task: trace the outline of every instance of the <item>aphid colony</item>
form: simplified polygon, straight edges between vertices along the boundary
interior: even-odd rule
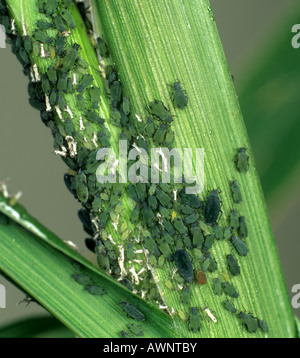
[[[201,325],[199,308],[190,306],[191,290],[189,284],[196,282],[201,286],[206,285],[210,274],[217,271],[218,264],[210,252],[217,240],[225,240],[232,244],[238,256],[245,257],[249,251],[245,241],[248,235],[245,217],[239,215],[236,209],[232,210],[229,225],[223,229],[217,223],[222,214],[219,190],[213,189],[203,203],[195,194],[185,194],[185,184],[167,184],[160,182],[156,184],[100,184],[96,179],[95,172],[99,165],[95,155],[100,147],[110,147],[110,134],[99,114],[101,91],[94,83],[94,77],[89,71],[89,66],[80,56],[80,44],[70,42],[70,35],[76,26],[68,7],[73,4],[73,0],[38,0],[39,12],[45,15],[45,19],[38,20],[32,36],[13,36],[6,7],[0,0],[1,19],[12,42],[12,49],[22,64],[25,72],[31,80],[28,87],[30,105],[41,111],[41,120],[52,130],[55,150],[71,170],[63,176],[67,188],[83,205],[78,214],[85,230],[90,237],[86,239],[86,246],[97,255],[97,261],[100,268],[119,280],[125,287],[160,305],[164,303],[150,268],[161,268],[168,261],[174,268],[172,279],[162,283],[168,290],[181,288],[181,303],[189,308],[188,326],[192,332],[199,332]],[[171,127],[173,119],[171,112],[162,101],[154,100],[148,104],[148,119],[133,118],[129,100],[123,96],[122,86],[114,66],[106,66],[106,79],[111,101],[111,115],[109,122],[120,129],[120,139],[126,139],[129,146],[136,146],[147,150],[153,147],[172,147],[175,135]],[[214,281],[214,292],[217,297],[223,294],[236,299],[239,295],[229,277],[223,282],[217,277]],[[188,98],[179,81],[173,83],[171,98],[176,109],[184,110],[188,104]],[[72,277],[91,294],[100,295],[105,293],[103,288],[94,284],[89,277],[77,273]],[[241,173],[248,172],[249,158],[245,148],[240,148],[235,158],[236,168]],[[122,302],[124,313],[139,321],[144,321],[144,315],[130,303]],[[232,253],[227,258],[229,272],[234,277],[240,275],[241,269],[238,260]],[[38,57],[51,60],[49,67],[40,75],[36,65],[31,66],[31,58]],[[237,315],[249,332],[256,331],[252,315],[241,312]],[[134,204],[129,219],[123,216],[123,208],[120,199],[125,193]],[[235,179],[231,184],[233,202],[238,205],[242,200],[242,193]],[[102,58],[109,57],[109,51],[104,41],[99,37],[97,50]],[[92,26],[85,12],[83,2],[77,4],[88,31],[92,32]],[[108,224],[113,226],[119,234],[122,245],[117,245],[112,237],[106,230]],[[70,96],[76,100],[76,114],[81,113],[81,117],[77,119],[68,105]],[[238,313],[232,302],[225,300],[224,307],[233,314]],[[217,318],[206,306],[202,312],[216,324]],[[138,326],[130,325],[129,330],[134,335],[142,335]],[[266,323],[257,319],[257,325],[266,332]],[[187,321],[186,314],[179,309],[178,316]],[[121,336],[129,334],[122,330]]]

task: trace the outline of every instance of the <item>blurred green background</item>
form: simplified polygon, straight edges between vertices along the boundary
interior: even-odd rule
[[[298,219],[300,212],[300,194],[299,190],[300,168],[300,147],[299,143],[300,125],[299,91],[300,75],[300,49],[296,50],[291,45],[292,34],[291,29],[294,24],[299,22],[300,4],[295,0],[211,0],[211,4],[240,102],[266,199],[272,225],[282,264],[288,290],[291,295],[291,287],[299,282],[300,262],[298,256],[300,249],[300,242],[298,238]],[[40,120],[38,112],[29,106],[27,95],[27,79],[22,73],[20,65],[8,47],[0,50],[0,181],[5,182],[12,194],[22,191],[23,195],[20,200],[29,212],[64,240],[71,240],[77,244],[81,253],[91,259],[93,259],[84,245],[85,234],[77,217],[78,204],[65,188],[62,177],[67,168],[60,158],[54,154],[51,134]],[[45,320],[40,323],[51,325],[51,321],[44,309],[32,302],[27,308],[24,303],[16,304],[24,298],[23,293],[0,277],[0,284],[5,284],[7,297],[7,309],[0,309],[0,327],[24,318],[45,315]],[[294,312],[300,317],[300,308]]]

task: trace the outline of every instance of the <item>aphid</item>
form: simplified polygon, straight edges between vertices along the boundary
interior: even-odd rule
[[[63,97],[64,96],[58,95],[58,103],[57,101],[59,108],[64,109],[66,107],[66,103]]]
[[[245,242],[239,238],[233,235],[231,238],[233,244],[236,250],[240,256],[246,256],[248,252],[248,247],[247,247]]]
[[[203,285],[207,283],[207,279],[205,275],[202,270],[198,270],[197,273],[197,282],[201,285]]]
[[[258,322],[256,318],[249,314],[242,312],[241,311],[238,315],[238,316],[242,321],[249,333],[254,333],[257,331],[258,327]]]
[[[131,333],[135,335],[136,336],[143,336],[143,332],[139,326],[135,324],[132,323],[127,326],[127,327]]]
[[[101,228],[105,227],[107,221],[109,217],[109,214],[106,212],[102,212],[99,216],[99,225]]]
[[[193,237],[193,245],[198,248],[201,248],[204,242],[204,238],[201,230],[200,227],[196,226],[196,227],[191,228],[191,230]]]
[[[188,319],[187,318],[185,314],[182,310],[178,310],[177,313],[180,319],[184,322]]]
[[[222,287],[225,293],[226,294],[232,297],[237,298],[239,297],[239,295],[233,285],[229,282],[224,282],[223,284],[222,282]]]
[[[51,38],[46,34],[42,31],[37,29],[37,30],[34,31],[33,36],[34,39],[42,43],[51,44],[52,44],[52,38]]]
[[[158,203],[156,197],[153,195],[149,195],[148,198],[148,203],[150,207],[152,210],[156,210],[158,206]]]
[[[153,122],[151,118],[149,118],[148,117],[147,122],[145,129],[146,134],[150,137],[152,137],[155,131],[154,123]]]
[[[89,66],[87,62],[82,59],[83,58],[78,57],[77,60],[77,65],[84,69],[85,70],[87,70]],[[84,70],[83,72],[85,73]]]
[[[62,3],[62,7],[65,8],[70,8],[68,7],[74,3],[74,0],[63,0]]]
[[[57,88],[59,92],[65,92],[67,89],[67,81],[68,77],[66,73],[62,73],[59,78],[58,82],[57,83]]]
[[[241,216],[239,222],[239,233],[241,237],[242,238],[246,238],[248,235],[248,231],[246,223],[245,218],[244,216]]]
[[[62,10],[62,12],[61,13],[63,18],[70,28],[75,29],[76,27],[72,14],[67,10]]]
[[[130,113],[130,104],[129,100],[125,97],[124,96],[123,101],[122,108],[125,115],[128,116]]]
[[[27,54],[27,53],[23,47],[21,47],[18,52],[19,55],[22,63],[24,66],[28,65],[30,62],[29,58]]]
[[[127,253],[127,258],[130,262],[131,261],[135,258],[135,255],[133,247],[131,243],[128,243],[127,248],[126,255]]]
[[[160,252],[156,243],[152,238],[148,237],[146,237],[143,242],[144,246],[151,252],[156,255],[160,255]]]
[[[93,278],[90,277],[90,276],[82,274],[74,274],[72,277],[75,281],[82,285],[92,285],[94,281],[93,282]]]
[[[32,44],[31,40],[29,36],[25,36],[24,39],[24,48],[28,55],[30,55],[32,51]]]
[[[55,140],[58,145],[61,146],[63,145],[63,137],[58,130],[57,130],[55,134]]]
[[[165,231],[163,230],[161,234],[162,234],[162,236],[167,243],[172,246],[173,244],[174,246],[174,241],[171,235]]]
[[[90,216],[87,210],[83,209],[79,209],[78,212],[78,216],[83,225],[84,230],[90,235],[93,236],[94,234],[93,230],[92,229],[92,223],[90,217]],[[75,180],[76,182],[76,179]]]
[[[216,223],[213,227],[214,232],[217,240],[222,240],[223,238],[223,233],[220,227],[219,227]]]
[[[169,129],[166,134],[165,138],[165,142],[164,142],[166,147],[168,147],[173,143],[174,139],[174,133],[172,129]]]
[[[82,111],[85,111],[86,109],[86,103],[84,99],[81,94],[78,94],[77,97],[78,104],[78,108]]]
[[[239,266],[237,261],[234,257],[233,255],[229,254],[227,257],[229,270],[233,276],[236,276],[240,274],[240,266]]]
[[[54,85],[56,84],[57,80],[57,71],[53,68],[55,67],[50,66],[48,69],[47,74],[49,81]]]
[[[173,256],[172,252],[167,242],[165,241],[164,241],[160,243],[158,247],[159,247],[159,249],[162,253],[167,259],[169,261],[171,261],[173,257]]]
[[[131,338],[132,336],[127,332],[123,330],[120,332],[120,337],[123,338]]]
[[[98,296],[102,296],[102,295],[106,294],[106,290],[102,287],[101,286],[93,285],[91,286],[89,285],[84,288],[90,293],[90,294]]]
[[[58,0],[47,0],[44,5],[44,10],[46,14],[46,15],[50,16],[54,14],[57,9],[58,5]]]
[[[155,221],[155,217],[153,212],[149,206],[145,203],[143,203],[142,214],[143,220],[145,224],[149,227],[152,227],[154,225]]]
[[[229,240],[231,236],[231,230],[229,226],[227,226],[226,228],[225,226],[224,233],[224,238],[225,240]]]
[[[175,82],[173,85],[173,99],[175,104],[178,108],[183,110],[187,105],[188,101],[188,97],[186,96],[185,92],[182,88],[180,84],[180,82]]]
[[[122,86],[120,82],[121,81],[114,81],[110,86],[109,88],[110,90],[112,105],[113,107],[117,107],[121,100],[122,92]]]
[[[215,323],[219,322],[218,321],[217,319],[212,313],[208,307],[204,307],[203,310],[211,320]]]
[[[167,129],[167,125],[164,123],[160,125],[160,126],[155,133],[153,137],[153,139],[154,143],[158,144],[162,144],[164,140]]]
[[[93,238],[86,238],[85,240],[85,244],[86,246],[90,251],[95,253],[96,242],[95,241]]]
[[[212,234],[211,234],[207,236],[206,235],[203,247],[203,252],[206,253],[210,250],[213,245],[215,240],[215,236]]]
[[[110,267],[110,261],[108,256],[107,255],[107,251],[105,247],[101,242],[99,239],[96,243],[95,251],[96,251],[97,262],[100,269],[105,270],[103,271],[108,272]]]
[[[68,49],[65,56],[62,60],[62,64],[61,67],[63,72],[67,72],[73,68],[78,57],[78,51],[80,46],[76,43],[71,47],[73,48]]]
[[[125,277],[120,281],[121,284],[129,290],[132,291],[134,290],[134,288],[130,280]]]
[[[163,191],[159,189],[157,189],[156,192],[156,196],[158,200],[161,204],[162,205],[168,208],[170,208],[172,205],[172,200],[169,196],[168,194],[167,194]]]
[[[171,235],[175,235],[176,233],[176,232],[173,225],[168,220],[164,219],[163,222],[163,226],[167,232]]]
[[[173,222],[173,224],[175,228],[179,233],[183,235],[183,234],[187,234],[188,229],[187,228],[184,224],[183,221],[179,218],[175,218]]]
[[[239,218],[238,213],[236,209],[232,210],[230,218],[230,223],[231,231],[232,229],[235,233],[238,230],[239,226]]]
[[[218,265],[216,261],[212,256],[208,254],[208,256],[207,256],[210,260],[210,264],[208,268],[208,271],[212,273],[213,272],[217,270],[217,267]]]
[[[63,19],[59,16],[54,16],[52,19],[55,26],[61,33],[65,31],[66,29],[65,25],[64,24]]]
[[[193,253],[195,256],[199,261],[203,261],[205,260],[203,255],[201,251],[202,250],[197,249],[193,249]]]
[[[65,44],[65,38],[62,36],[58,36],[56,39],[55,49],[57,54],[60,56],[62,55],[64,50]]]
[[[93,80],[94,80],[93,75],[89,74],[87,75],[85,75],[81,81],[78,86],[77,91],[80,93],[85,89],[92,84]]]
[[[40,13],[43,13],[44,11],[44,5],[45,1],[43,0],[39,0],[37,1],[38,7],[38,9]]]
[[[218,190],[214,189],[215,190],[212,190],[209,196],[206,201],[204,209],[204,218],[206,223],[210,225],[216,223],[219,217],[221,209],[221,203],[218,194]]]
[[[65,124],[65,129],[66,133],[68,136],[72,136],[73,130],[73,126],[72,122],[70,118],[67,118]]]
[[[124,300],[121,304],[124,310],[127,314],[129,316],[138,321],[144,321],[145,319],[145,317],[143,313],[139,310],[132,304],[125,301]]]
[[[88,120],[89,121],[93,123],[102,124],[104,123],[104,118],[103,120],[100,116],[99,117],[97,113],[90,110],[89,109],[86,113],[86,117]]]
[[[77,175],[76,180],[76,191],[78,199],[83,203],[86,203],[88,199],[88,189],[87,185],[86,176],[83,172],[81,172]]]
[[[57,103],[57,99],[58,93],[56,88],[57,87],[53,88],[50,94],[49,99],[50,105],[53,106]]]
[[[163,102],[155,100],[155,101],[150,103],[149,105],[150,113],[155,116],[161,120],[165,122],[170,123],[172,122],[172,117],[170,114],[168,109],[164,106]]]
[[[231,301],[227,300],[226,300],[223,302],[225,309],[234,314],[237,312],[237,311],[234,305]]]
[[[207,271],[209,267],[211,262],[210,257],[207,257],[204,261],[202,265],[202,271],[205,272]]]
[[[236,180],[234,180],[231,185],[231,188],[233,200],[234,202],[240,204],[238,203],[242,202],[242,197],[241,192]]]
[[[110,117],[113,124],[116,126],[120,127],[121,119],[121,114],[118,110],[117,108],[113,108],[111,112],[111,117]]]
[[[38,20],[36,23],[37,27],[41,30],[48,29],[53,27],[52,23],[45,20]]]
[[[247,153],[246,152],[247,149],[245,148],[240,148],[239,147],[238,152],[235,158],[235,162],[237,170],[241,173],[244,173],[248,171],[250,165],[249,162],[249,157]]]
[[[215,278],[214,283],[214,294],[218,296],[220,296],[222,293],[222,289],[221,282],[219,278]]]
[[[191,310],[190,314],[190,318],[189,323],[190,331],[195,332],[199,332],[201,328],[200,318],[198,310],[196,307],[192,307]]]
[[[186,286],[183,290],[180,298],[181,302],[183,305],[187,305],[189,303],[190,299],[190,286]]]
[[[91,99],[92,103],[92,107],[95,109],[99,108],[98,107],[98,104],[100,100],[100,88],[98,87],[92,87],[90,90]]]
[[[101,57],[105,58],[109,57],[109,52],[106,44],[101,37],[98,37],[97,40],[98,49]]]
[[[188,282],[192,283],[194,279],[194,275],[193,268],[189,255],[184,249],[177,249],[175,252],[174,256],[175,264],[181,276],[187,280]]]
[[[158,260],[158,267],[161,268],[162,268],[165,262],[164,256],[162,255],[161,255]]]
[[[192,214],[188,216],[184,219],[185,223],[189,225],[190,224],[192,224],[196,222],[199,218],[199,214]]]
[[[262,330],[263,332],[267,333],[269,332],[269,328],[267,323],[265,321],[258,319],[257,318],[258,324],[258,325]]]

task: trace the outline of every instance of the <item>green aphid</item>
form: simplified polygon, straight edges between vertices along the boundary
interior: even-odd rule
[[[237,298],[239,297],[239,295],[233,285],[229,282],[224,282],[223,284],[222,282],[222,287],[225,293],[226,294],[232,297]]]
[[[80,82],[78,86],[77,91],[80,93],[85,89],[92,84],[93,80],[94,80],[93,75],[89,74],[87,76],[86,74]]]
[[[239,147],[238,152],[235,158],[235,162],[237,170],[241,173],[246,173],[248,170],[250,165],[249,162],[249,157],[247,153],[246,152],[247,149],[245,148],[240,148]]]
[[[85,99],[81,96],[83,95],[79,94],[77,96],[78,106],[79,110],[84,111],[86,110],[86,104]]]
[[[52,19],[55,26],[58,30],[59,31],[62,33],[62,32],[66,31],[66,28],[64,24],[63,19],[59,16],[54,16]]]
[[[238,315],[238,316],[242,321],[246,328],[249,333],[254,333],[257,331],[258,327],[258,322],[256,318],[249,314],[242,312],[241,311]]]
[[[192,307],[191,309],[190,316],[189,325],[190,331],[195,332],[199,332],[201,328],[200,317],[198,310],[196,307]]]
[[[147,201],[148,199],[148,203],[150,207],[152,210],[156,210],[158,206],[158,203],[156,197],[153,195],[149,195]]]
[[[103,132],[98,132],[98,138],[102,147],[110,148],[108,147],[110,147],[110,143],[108,139]]]
[[[233,210],[232,210],[230,218],[230,226],[232,231],[237,232],[237,231],[239,227],[239,218],[238,213],[236,209],[235,209]]]
[[[62,60],[61,68],[63,72],[67,72],[71,70],[73,68],[78,57],[78,51],[80,47],[76,42],[72,47],[73,48],[68,49],[65,56]]]
[[[51,87],[48,77],[46,74],[43,74],[41,78],[41,84],[43,92],[48,95],[50,93]]]
[[[196,227],[191,228],[191,230],[193,237],[193,245],[198,248],[201,248],[203,245],[204,241],[204,237],[203,235],[200,227],[196,226]]]
[[[145,317],[143,313],[132,304],[125,301],[124,300],[121,304],[124,310],[127,314],[129,316],[138,321],[145,321]]]
[[[72,5],[74,2],[74,0],[63,0],[62,3],[62,7],[65,8],[69,8],[71,4]]]
[[[215,241],[215,236],[212,234],[211,234],[207,236],[206,235],[203,247],[203,252],[205,252],[205,253],[209,251],[213,245]]]
[[[96,243],[95,251],[99,268],[105,271],[106,272],[108,272],[110,268],[110,262],[109,258],[107,254],[107,251],[104,245],[98,240]]]
[[[231,190],[234,203],[240,204],[238,203],[242,202],[242,197],[239,185],[238,185],[236,180],[234,180],[231,185]]]
[[[237,310],[232,302],[228,300],[225,300],[223,303],[226,310],[227,310],[233,314],[236,314]]]
[[[119,112],[117,108],[112,108],[111,115],[111,121],[115,126],[120,127],[121,125],[121,113]]]
[[[231,230],[229,226],[227,226],[226,228],[225,226],[224,233],[224,238],[225,240],[229,240],[231,236]]]
[[[158,263],[156,257],[152,254],[150,253],[148,257],[149,259],[150,265],[153,267],[157,267]]]
[[[67,10],[62,10],[62,12],[61,13],[63,18],[70,28],[75,29],[76,27],[72,14]]]
[[[183,214],[189,215],[194,214],[195,214],[195,210],[192,207],[184,205],[185,206],[181,206],[181,208],[180,208]]]
[[[99,108],[98,107],[98,106],[100,99],[100,88],[95,86],[90,89],[91,100],[92,102],[92,107],[95,109]]]
[[[26,66],[27,65],[30,63],[30,60],[27,53],[24,48],[25,47],[21,47],[18,52],[19,55],[22,63]]]
[[[51,38],[46,34],[42,31],[38,29],[36,30],[35,30],[33,34],[33,38],[37,41],[41,42],[42,43],[48,44],[52,44],[52,38]]]
[[[161,234],[162,238],[170,245],[172,246],[174,245],[174,241],[172,236],[167,232],[163,230]]]
[[[210,255],[208,255],[208,257],[210,260],[210,264],[208,268],[208,271],[211,272],[211,273],[216,271],[218,266],[218,265],[215,259]]]
[[[170,247],[166,241],[162,241],[159,245],[159,249],[162,253],[167,259],[169,261],[171,261],[173,259],[173,255],[171,250]]]
[[[205,260],[203,255],[201,251],[202,250],[197,249],[193,249],[193,252],[194,256],[198,259],[196,260],[203,261]]]
[[[246,256],[248,252],[248,248],[245,242],[239,238],[233,235],[231,238],[232,242],[233,245],[240,256]]]
[[[159,255],[158,263],[158,267],[161,268],[162,268],[165,262],[165,259],[163,255],[161,255],[160,257]]]
[[[76,64],[84,70],[87,70],[89,66],[89,64],[81,58],[79,57],[78,56]],[[81,71],[81,73],[85,74],[86,73],[85,71]],[[77,70],[78,72],[78,69]]]
[[[189,236],[187,235],[183,235],[183,241],[185,245],[188,249],[192,249],[193,247],[192,242]]]
[[[156,255],[160,255],[160,252],[156,243],[152,238],[148,237],[146,237],[143,241],[144,246],[151,252]]]
[[[127,327],[130,332],[134,335],[137,336],[143,336],[143,332],[139,326],[135,324],[132,323],[127,326]]]
[[[100,197],[98,196],[96,196],[93,201],[92,205],[92,209],[95,213],[99,213],[100,210],[102,206],[102,201]]]
[[[66,107],[66,103],[62,95],[58,95],[58,106],[62,109],[64,109]]]
[[[114,81],[109,88],[110,90],[112,105],[112,106],[116,108],[119,104],[121,102],[122,92],[122,86],[120,81]]]
[[[88,190],[86,176],[83,172],[79,172],[77,176],[76,177],[76,193],[78,198],[82,203],[86,203],[88,199]]]
[[[55,67],[51,66],[48,69],[47,74],[49,81],[54,85],[56,84],[57,80],[57,71],[53,68]]]
[[[41,14],[42,13],[44,12],[44,8],[45,0],[37,0],[38,10]]]
[[[265,321],[258,319],[257,318],[259,328],[261,328],[263,332],[267,333],[269,332],[269,328],[267,323]]]
[[[238,265],[238,261],[235,259],[233,255],[229,254],[228,256],[227,254],[228,266],[229,270],[233,276],[236,276],[240,274],[240,266]]]
[[[154,226],[155,222],[155,217],[153,212],[149,206],[145,203],[143,203],[142,213],[143,221],[148,227],[150,227]]]
[[[171,220],[171,215],[170,211],[166,208],[160,205],[159,208],[159,212],[161,215],[163,217],[169,220],[170,218]]]
[[[102,295],[106,294],[106,290],[101,286],[93,285],[89,285],[85,288],[90,294],[98,296],[102,296]]]
[[[50,94],[49,99],[50,105],[53,106],[57,103],[58,93],[56,88],[53,88],[53,89]]]
[[[88,110],[85,114],[87,119],[89,119],[87,120],[93,123],[102,124],[104,123],[104,119],[100,117],[97,113],[90,110]]]
[[[63,144],[64,139],[60,132],[57,130],[55,134],[55,142],[60,146],[64,145]]]
[[[223,233],[220,227],[219,227],[216,223],[213,227],[214,232],[217,240],[222,240],[223,238]]]
[[[72,136],[73,132],[73,124],[70,118],[67,118],[65,124],[65,129],[66,133],[68,136]]]
[[[202,265],[202,271],[205,272],[207,271],[210,265],[211,261],[209,257],[205,259]]]
[[[188,102],[188,98],[181,86],[180,83],[181,82],[175,82],[173,85],[173,96],[174,102],[177,108],[182,109],[182,110],[186,107]]]
[[[178,270],[180,275],[189,282],[192,283],[194,279],[194,273],[193,268],[190,257],[187,251],[183,249],[178,249],[175,251],[174,258],[175,264]]]
[[[109,57],[109,52],[106,44],[102,38],[100,37],[98,37],[97,40],[97,44],[99,52],[101,57],[105,58]]]
[[[29,36],[25,36],[24,39],[24,48],[28,55],[30,55],[32,51],[32,42]]]
[[[202,231],[206,236],[211,234],[211,232],[209,228],[204,222],[200,220],[199,223],[199,225]]]
[[[178,218],[175,218],[173,222],[173,224],[176,230],[181,234],[187,234],[188,230],[186,226],[184,224],[182,220]]]
[[[135,255],[133,247],[131,243],[128,243],[127,246],[127,252],[126,250],[127,258],[130,262],[131,261],[135,258]]]
[[[61,36],[58,36],[56,39],[55,50],[56,48],[56,53],[60,56],[62,55],[64,51],[65,45],[66,42],[65,37]]]
[[[199,218],[199,214],[192,214],[188,216],[184,219],[184,220],[186,224],[192,224],[196,222]]]
[[[130,280],[125,277],[119,282],[124,286],[129,290],[132,291],[134,290],[134,288]]]
[[[139,200],[135,187],[135,185],[131,184],[130,183],[127,187],[127,192],[130,198],[137,202],[139,201]]]
[[[176,235],[175,238],[175,243],[176,249],[182,249],[184,248],[184,244],[180,236],[178,235]]]
[[[132,338],[132,335],[127,332],[123,330],[120,332],[120,337],[123,338]]]
[[[167,129],[167,125],[163,123],[160,126],[156,131],[153,137],[153,139],[154,143],[158,144],[162,144],[164,141],[164,140],[166,133]]]
[[[166,280],[164,283],[167,289],[172,290],[174,289],[174,287],[171,281],[170,280]]]
[[[172,200],[168,194],[167,194],[163,191],[159,189],[157,189],[156,192],[156,196],[159,201],[161,204],[162,205],[168,208],[170,208],[172,205]]]
[[[99,216],[99,225],[101,228],[105,227],[106,224],[109,216],[110,215],[106,212],[102,212]]]
[[[130,103],[128,99],[129,98],[124,97],[123,99],[122,108],[125,115],[128,116],[130,113]]]
[[[186,286],[183,290],[180,298],[181,302],[183,305],[187,305],[189,303],[190,299],[190,286]]]
[[[174,139],[174,133],[172,129],[169,129],[166,134],[164,144],[167,148],[168,147],[173,143]]]
[[[53,24],[52,23],[45,20],[38,20],[36,23],[37,27],[41,30],[43,30],[48,29],[53,27]]]
[[[68,77],[66,73],[62,73],[59,78],[57,84],[57,88],[59,92],[65,92],[67,89],[67,83]]]
[[[173,225],[167,220],[165,218],[163,221],[163,226],[167,232],[171,235],[175,235],[176,233],[176,232]]]
[[[92,285],[94,283],[93,278],[90,277],[90,276],[82,274],[74,274],[72,277],[76,282],[82,285],[88,286],[86,285]]]
[[[146,134],[150,137],[152,137],[155,131],[155,127],[152,119],[148,117],[145,129]]]
[[[172,122],[172,117],[170,114],[168,109],[164,106],[163,102],[155,100],[155,101],[150,103],[149,106],[150,113],[155,116],[161,120],[165,122],[170,123]]]
[[[185,189],[183,189],[179,191],[178,195],[182,203],[196,209],[200,209],[202,206],[202,204],[200,200],[196,195],[192,194],[187,194],[185,193]]]
[[[46,2],[45,0],[44,10],[46,14],[46,15],[50,16],[54,14],[57,10],[58,4],[58,0],[47,0]]]
[[[219,278],[215,278],[214,283],[214,294],[218,296],[220,296],[222,293],[222,289],[221,282]]]
[[[246,238],[248,235],[248,231],[245,219],[245,217],[243,216],[240,217],[239,226],[239,234],[241,238]]]

